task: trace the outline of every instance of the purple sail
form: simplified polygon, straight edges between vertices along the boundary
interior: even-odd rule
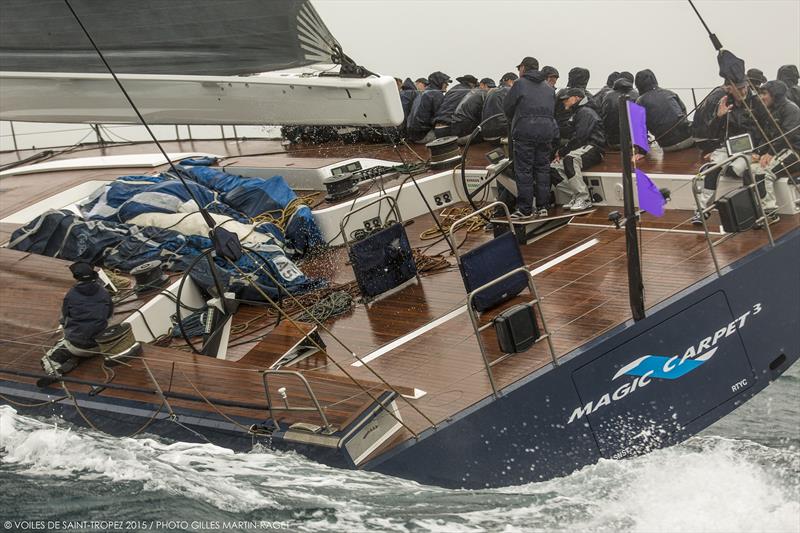
[[[632,143],[645,151],[649,151],[648,134],[646,119],[646,112],[645,108],[629,100],[627,104]]]
[[[644,172],[637,168],[635,170],[639,204],[640,208],[658,217],[663,216],[664,212],[665,199],[659,190],[649,177]]]

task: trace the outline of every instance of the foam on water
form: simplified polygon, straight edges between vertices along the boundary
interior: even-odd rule
[[[800,457],[795,447],[775,449],[749,441],[715,436],[696,437],[687,443],[634,459],[621,461],[605,460],[566,477],[541,483],[481,491],[446,490],[366,472],[342,471],[318,465],[295,454],[261,450],[240,454],[207,444],[167,443],[153,438],[117,439],[86,430],[20,416],[10,407],[0,405],[0,445],[4,469],[43,484],[67,481],[73,484],[97,482],[119,484],[129,491],[153,492],[176,506],[171,512],[180,514],[180,501],[187,499],[202,502],[201,510],[212,520],[217,511],[286,520],[301,530],[342,529],[457,531],[499,530],[516,531],[563,529],[649,531],[797,531],[800,527]],[[196,506],[187,519],[198,519]]]
[[[173,443],[154,438],[119,439],[65,424],[59,419],[40,420],[22,416],[9,406],[0,407],[0,514],[12,518],[85,519],[87,514],[108,519],[108,509],[114,509],[113,519],[225,520],[287,520],[293,530],[494,531],[568,530],[621,531],[800,531],[800,422],[800,369],[793,368],[779,381],[706,432],[682,444],[625,461],[604,460],[565,477],[544,482],[489,490],[448,490],[372,473],[338,470],[320,465],[296,454],[260,449],[242,455],[208,444]]]

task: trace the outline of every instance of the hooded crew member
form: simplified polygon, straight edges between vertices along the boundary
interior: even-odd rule
[[[425,90],[414,99],[406,124],[409,137],[412,141],[424,144],[435,139],[433,131],[435,123],[434,119],[444,99],[444,91],[450,80],[449,76],[438,71],[431,74],[428,78],[428,84]]]
[[[575,109],[571,116],[573,134],[567,143],[558,150],[558,155],[551,167],[560,180],[557,187],[572,198],[563,205],[564,209],[579,211],[591,208],[592,202],[588,188],[583,177],[583,172],[603,159],[606,140],[602,120],[593,103],[580,88],[568,88],[560,96],[568,110]]]
[[[482,129],[482,135],[484,140],[493,141],[499,141],[500,138],[508,135],[508,121],[504,112],[504,101],[511,87],[518,78],[518,76],[512,72],[508,72],[501,77],[499,88],[489,90],[486,95],[481,115],[482,122],[496,115],[501,115],[488,122],[485,123]]]
[[[478,79],[471,75],[466,75],[457,78],[458,83],[449,89],[444,95],[443,101],[436,114],[434,119],[436,126],[436,138],[452,135],[449,127],[453,121],[453,116],[459,104],[478,84]]]
[[[88,263],[79,262],[74,264],[70,268],[77,283],[67,293],[62,303],[62,309],[60,323],[64,329],[64,338],[77,347],[86,349],[96,346],[94,338],[108,327],[108,320],[113,312],[113,305],[110,295],[98,280],[98,275]]]
[[[640,94],[637,103],[646,108],[646,119],[648,128],[665,152],[681,150],[691,147],[694,143],[691,133],[691,126],[687,118],[686,107],[676,93],[659,87],[654,73],[648,69],[637,72],[635,79],[635,84]]]
[[[800,72],[798,72],[798,67],[794,65],[782,65],[777,72],[777,79],[785,83],[788,89],[787,98],[800,107],[800,86],[798,86],[798,82],[800,79]]]
[[[406,78],[400,89],[400,95],[401,103],[404,113],[404,123],[408,118],[414,101],[418,94],[417,88],[414,82],[410,78]]]
[[[511,122],[511,134],[513,141],[513,154],[515,177],[517,188],[517,209],[514,214],[517,218],[532,216],[533,212],[534,186],[538,216],[546,216],[550,201],[550,181],[549,166],[552,141],[558,137],[558,126],[554,119],[555,97],[554,89],[546,82],[546,77],[538,69],[538,61],[531,57],[526,57],[519,66],[521,76],[514,84],[504,101],[504,113]]]
[[[623,77],[619,77],[614,83],[611,91],[607,93],[602,102],[601,115],[603,122],[606,137],[607,145],[612,148],[619,148],[620,142],[619,119],[619,108],[621,99],[623,95],[627,95],[629,100],[634,101],[638,98],[639,94],[633,87],[632,82]]]
[[[762,137],[750,111],[764,108],[745,80],[737,83],[728,82],[724,88],[726,92],[715,101],[711,98],[717,98],[719,92],[714,90],[704,103],[702,113],[706,117],[708,134],[716,141],[706,149],[717,147],[703,157],[711,163],[720,163],[729,157],[725,145],[726,140],[737,135],[749,134],[755,147],[761,143]],[[719,176],[722,168],[705,175],[704,186],[701,196],[701,205],[709,206],[715,199]],[[736,158],[727,167],[727,172],[740,178],[744,178],[750,166],[745,158]],[[701,224],[700,213],[695,213],[693,224]]]
[[[585,96],[591,100],[593,97],[592,93],[587,90],[587,86],[590,78],[590,72],[588,69],[581,67],[573,67],[569,72],[567,86],[569,88],[578,88],[583,90]]]
[[[595,105],[598,109],[602,109],[604,97],[613,90],[614,83],[620,76],[620,72],[615,71],[608,75],[606,85],[601,88],[594,96]]]
[[[567,110],[563,107],[563,100],[557,97],[555,113],[555,117],[559,127],[561,143],[567,142],[572,136],[574,132],[570,128],[571,116],[575,109]],[[582,67],[573,67],[568,74],[567,88],[576,88],[581,89],[588,98],[592,100],[593,96],[586,88],[590,78],[590,74],[589,70]],[[563,94],[560,90],[558,94]]]
[[[780,178],[798,174],[800,170],[800,160],[796,157],[800,149],[800,108],[788,98],[789,90],[785,83],[779,80],[765,82],[759,89],[759,95],[763,104],[762,111],[756,115],[769,138],[769,143],[763,143],[755,150],[759,160],[751,163],[751,170],[759,186],[759,192],[762,193],[764,210],[772,214],[771,219],[776,219],[777,204],[774,189],[774,182]],[[767,110],[771,116],[767,116]]]

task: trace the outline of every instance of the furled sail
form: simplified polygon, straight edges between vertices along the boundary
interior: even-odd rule
[[[300,67],[315,63],[330,63],[337,42],[308,0],[123,0],[71,0],[72,5],[117,73],[223,76],[257,73]],[[105,68],[62,0],[0,0],[0,71],[45,72],[106,73]]]

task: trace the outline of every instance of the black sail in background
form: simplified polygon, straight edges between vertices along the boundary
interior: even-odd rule
[[[115,70],[127,74],[216,75],[240,75],[299,67],[315,63],[330,63],[334,45],[338,44],[308,0],[94,0],[71,0],[72,5]],[[102,73],[106,70],[62,0],[0,0],[0,71]]]

